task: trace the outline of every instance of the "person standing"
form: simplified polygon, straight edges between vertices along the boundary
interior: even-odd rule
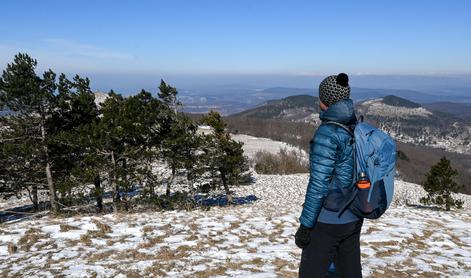
[[[319,84],[319,94],[320,118],[322,123],[315,133],[310,146],[310,176],[302,212],[300,218],[300,226],[295,235],[295,244],[302,249],[299,277],[325,277],[330,264],[334,262],[338,276],[351,278],[362,277],[361,266],[360,241],[360,235],[363,219],[358,217],[348,209],[339,216],[339,212],[344,202],[344,195],[341,193],[352,188],[354,174],[353,137],[347,130],[337,125],[328,123],[333,122],[352,127],[357,123],[352,100],[350,98],[349,77],[344,73],[328,76]]]

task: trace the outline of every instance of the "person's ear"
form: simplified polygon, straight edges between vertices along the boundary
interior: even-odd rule
[[[326,111],[328,108],[328,106],[321,101],[319,99],[319,106],[322,111]]]

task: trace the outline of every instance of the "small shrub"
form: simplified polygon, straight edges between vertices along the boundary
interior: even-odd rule
[[[255,171],[260,174],[277,174],[284,175],[300,173],[305,173],[309,172],[309,165],[307,161],[303,161],[299,153],[293,150],[289,151],[285,149],[280,149],[279,154],[274,154],[264,151],[260,151],[256,153],[254,160],[255,167]]]
[[[197,205],[195,201],[188,193],[180,192],[176,192],[169,196],[164,195],[155,197],[151,200],[154,205],[161,209],[170,210],[178,209],[183,210],[190,210],[194,209]]]
[[[432,166],[426,176],[426,180],[423,185],[428,194],[426,197],[421,198],[421,203],[428,205],[433,204],[441,207],[448,211],[453,207],[461,208],[463,204],[463,200],[455,200],[450,194],[459,190],[460,186],[455,182],[454,178],[458,175],[458,171],[452,168],[450,161],[443,156],[437,164]]]
[[[406,153],[400,150],[398,150],[397,153],[397,157],[402,160],[409,161],[410,161],[409,157],[406,154]]]

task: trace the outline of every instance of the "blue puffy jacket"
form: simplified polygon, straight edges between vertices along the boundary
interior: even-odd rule
[[[344,199],[341,189],[349,190],[352,186],[353,172],[353,143],[352,136],[344,129],[338,126],[331,124],[322,124],[317,130],[311,142],[310,149],[310,176],[302,213],[300,219],[301,224],[306,227],[311,228],[318,222],[333,224],[342,224],[352,222],[359,219],[348,210],[339,218],[337,211],[341,208]],[[322,122],[333,121],[346,125],[351,125],[357,122],[353,107],[353,103],[351,99],[340,101],[330,106],[327,110],[320,113],[320,118]]]

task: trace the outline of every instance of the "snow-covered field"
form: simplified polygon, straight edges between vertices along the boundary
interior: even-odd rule
[[[224,207],[213,207],[208,210],[152,212],[153,211],[131,214],[113,214],[64,218],[45,217],[0,225],[0,277],[228,277],[296,277],[301,252],[294,244],[293,236],[298,226],[298,219],[309,175],[270,176],[257,174],[255,183],[235,189],[236,196],[256,195],[259,199],[252,204]],[[423,192],[418,185],[398,181],[394,204],[385,215],[378,221],[366,221],[362,231],[362,254],[363,272],[366,277],[469,277],[471,272],[471,196],[456,195],[465,200],[465,209],[447,212],[408,206],[403,204],[416,204]]]
[[[245,156],[246,154],[249,158],[253,158],[258,151],[265,151],[274,154],[278,154],[281,149],[285,149],[290,152],[294,151],[299,154],[299,156],[307,161],[309,160],[308,155],[305,151],[284,142],[272,140],[268,138],[263,138],[251,136],[243,134],[231,134],[233,140],[244,143],[243,148]]]
[[[419,116],[426,117],[432,115],[432,112],[427,109],[423,107],[413,108],[403,107],[388,105],[384,103],[382,98],[366,101],[361,105],[368,107],[368,113],[372,115],[380,115],[378,116],[387,115],[403,118],[407,118],[413,116]]]

